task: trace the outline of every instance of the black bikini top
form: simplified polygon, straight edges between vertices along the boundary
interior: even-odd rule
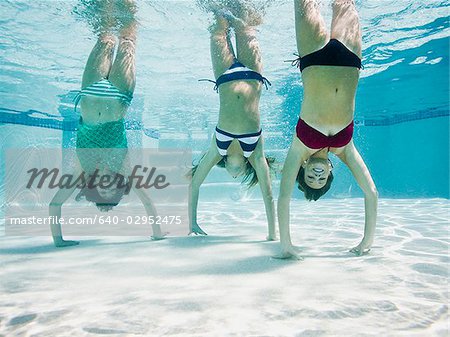
[[[222,75],[218,77],[216,81],[214,81],[207,79],[201,79],[198,81],[208,81],[216,84],[215,85],[214,90],[218,91],[218,87],[222,84],[232,81],[239,80],[256,80],[262,82],[268,90],[268,85],[272,85],[271,84],[268,79],[264,77],[259,73],[252,70],[248,68],[238,61],[236,60]]]
[[[355,67],[361,70],[362,66],[361,59],[354,53],[348,49],[345,45],[336,39],[330,39],[330,41],[322,48],[312,53],[306,55],[302,57],[299,56],[297,59],[292,61],[292,65],[299,67],[301,71],[310,66],[316,65],[333,66],[342,66]]]

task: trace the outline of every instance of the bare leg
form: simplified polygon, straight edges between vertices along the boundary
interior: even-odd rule
[[[118,51],[110,72],[109,79],[119,90],[124,93],[133,94],[136,82],[135,52],[136,36],[137,25],[136,21],[131,21],[125,26],[120,31]]]
[[[121,0],[116,2],[116,11],[121,14],[118,18],[120,30],[119,31],[119,44],[116,56],[110,72],[109,79],[121,92],[132,95],[134,91],[136,82],[135,50],[137,30],[137,22],[135,18],[135,14],[137,10],[134,0]]]
[[[295,4],[295,18],[296,26],[297,48],[300,56],[302,57],[315,51],[323,47],[328,39],[328,33],[323,19],[321,15],[317,4],[315,0],[294,0]]]
[[[334,0],[332,5],[333,7],[333,13],[331,31],[331,37],[337,39],[349,48],[353,52],[361,58],[362,41],[360,24],[358,14],[356,10],[354,0]]]
[[[216,14],[216,22],[210,27],[211,37],[210,43],[211,57],[214,74],[216,79],[232,65],[235,57],[232,45],[230,40],[229,33],[229,26],[228,21],[224,18]]]
[[[84,70],[82,81],[82,89],[102,79],[107,77],[111,69],[112,62],[114,54],[114,50],[116,42],[114,36],[108,33],[103,33],[105,34],[100,35],[96,44],[90,54]]]
[[[89,56],[84,71],[82,81],[82,89],[104,78],[108,77],[112,64],[116,42],[115,36],[110,32],[113,25],[114,21],[111,15],[112,9],[112,4],[108,1],[98,1],[96,4],[91,6],[92,14],[96,15],[93,20],[101,25],[92,28],[99,32],[98,39]]]
[[[249,68],[257,72],[262,73],[262,63],[260,50],[258,41],[256,37],[256,30],[252,27],[247,27],[243,29],[235,29],[236,37],[236,41],[237,57],[239,61]]]
[[[239,18],[230,13],[226,17],[232,28],[234,28],[236,39],[237,59],[246,66],[251,69],[258,72],[262,72],[262,67],[261,54],[258,41],[256,37],[256,29],[249,24],[247,20],[250,16],[246,11],[246,9],[242,9],[239,13]],[[255,16],[254,12],[252,16]]]

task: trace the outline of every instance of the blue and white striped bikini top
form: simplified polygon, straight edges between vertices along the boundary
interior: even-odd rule
[[[87,87],[82,89],[77,95],[74,100],[75,100],[75,110],[81,98],[85,96],[94,96],[99,97],[112,98],[124,101],[126,104],[130,104],[132,99],[132,95],[121,93],[118,88],[111,83],[108,79],[105,78],[92,84]]]
[[[207,79],[201,79],[198,81],[207,81],[215,83],[214,90],[218,93],[218,87],[222,84],[232,81],[239,80],[256,80],[262,82],[268,90],[268,85],[271,85],[270,81],[259,73],[252,70],[248,68],[238,61],[236,60],[222,75],[218,77],[216,81],[214,81]]]
[[[231,144],[234,139],[238,140],[243,151],[245,157],[247,158],[251,156],[257,145],[261,135],[262,131],[261,129],[259,132],[239,135],[232,134],[228,132],[222,130],[216,127],[215,131],[216,143],[218,151],[221,156],[227,156],[227,150]]]

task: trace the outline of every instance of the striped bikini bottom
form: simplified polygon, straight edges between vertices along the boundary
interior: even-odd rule
[[[215,130],[216,143],[218,151],[221,156],[227,155],[227,150],[233,140],[236,139],[238,140],[241,147],[246,158],[250,157],[257,145],[261,135],[262,130],[255,133],[251,133],[238,135],[227,132],[220,129],[217,126]]]

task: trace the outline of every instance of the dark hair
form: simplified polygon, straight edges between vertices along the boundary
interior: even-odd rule
[[[123,196],[128,194],[131,186],[129,182],[125,178],[123,175],[117,173],[116,175],[119,179],[120,184],[118,186],[116,194],[111,198],[106,199],[101,196],[98,191],[98,187],[93,188],[89,188],[88,186],[83,187],[75,198],[76,201],[80,201],[83,197],[88,201],[95,203],[96,207],[102,212],[106,212],[112,209],[119,204]],[[125,184],[122,182],[126,182]]]
[[[247,184],[247,187],[250,188],[256,185],[258,181],[257,175],[255,170],[246,157],[246,165],[244,174],[243,178],[241,182],[243,184]],[[273,173],[275,169],[274,168],[275,158],[271,157],[264,157],[269,167],[269,172]],[[221,160],[215,165],[219,167],[225,168],[227,156],[223,156]],[[193,177],[197,169],[199,164],[195,164],[187,175],[188,176]],[[203,155],[200,160],[201,161],[204,155]]]
[[[334,177],[331,170],[326,183],[322,188],[318,189],[311,188],[311,187],[306,184],[304,177],[305,173],[304,172],[304,168],[301,166],[298,173],[297,177],[298,187],[303,193],[304,191],[305,198],[310,201],[312,200],[316,201],[322,196],[330,189],[332,181],[333,181]]]

